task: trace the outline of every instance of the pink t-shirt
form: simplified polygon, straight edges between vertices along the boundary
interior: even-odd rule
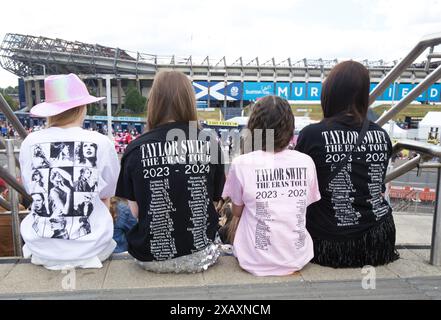
[[[309,204],[320,200],[320,196],[314,162],[308,155],[292,150],[287,149],[276,154],[262,151],[257,151],[242,155],[234,159],[229,171],[223,193],[223,197],[230,197],[234,204],[244,207],[235,237],[233,251],[243,269],[257,276],[286,275],[301,269],[313,258],[313,245],[312,240],[306,228],[306,209]]]

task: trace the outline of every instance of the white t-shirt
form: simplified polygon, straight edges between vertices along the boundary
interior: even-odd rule
[[[119,161],[112,142],[106,136],[77,127],[66,129],[54,127],[32,133],[22,143],[19,158],[23,185],[33,198],[30,213],[21,224],[21,234],[25,244],[23,248],[25,257],[30,257],[38,263],[54,269],[60,268],[64,265],[75,267],[102,267],[99,257],[103,252],[110,251],[113,244],[113,221],[109,210],[100,199],[108,198],[114,195],[119,171]]]

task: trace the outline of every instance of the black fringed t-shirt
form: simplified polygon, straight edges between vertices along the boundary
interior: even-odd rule
[[[349,160],[335,177],[329,182],[330,174],[355,146],[361,126],[353,127],[341,122],[323,121],[306,127],[300,132],[295,150],[308,154],[315,161],[321,196],[321,200],[313,204],[307,208],[307,228],[313,238],[325,240],[343,240],[349,238],[357,238],[380,222],[393,211],[383,195],[385,189],[384,180],[392,150],[391,141],[386,131],[371,121],[368,130],[360,146],[349,155]]]

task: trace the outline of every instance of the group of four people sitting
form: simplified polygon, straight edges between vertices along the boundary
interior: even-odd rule
[[[223,239],[233,239],[233,253],[244,270],[258,276],[289,275],[301,269],[309,262],[339,268],[383,265],[398,259],[395,243],[395,229],[391,208],[384,196],[384,178],[392,150],[390,139],[385,131],[367,118],[370,79],[368,70],[358,62],[348,61],[339,64],[331,71],[324,83],[321,98],[324,119],[320,122],[308,126],[300,132],[294,151],[289,145],[294,133],[295,119],[288,101],[276,96],[265,96],[253,106],[247,127],[241,134],[241,154],[234,159],[225,175],[224,159],[215,135],[199,128],[194,90],[188,76],[176,71],[159,72],[155,79],[148,99],[146,132],[130,143],[120,162],[110,140],[101,134],[82,129],[87,104],[104,99],[91,96],[82,81],[74,74],[51,76],[45,79],[46,101],[35,106],[30,113],[48,118],[48,128],[30,134],[22,143],[20,157],[22,180],[28,192],[38,192],[38,205],[31,206],[31,213],[22,221],[21,228],[25,257],[31,257],[32,262],[53,270],[70,267],[99,268],[114,250],[113,223],[109,210],[110,198],[116,196],[125,199],[136,222],[127,235],[128,251],[142,268],[156,272],[200,272],[215,264],[223,249],[219,237],[219,211],[226,199],[237,222],[234,228],[220,230]],[[64,151],[63,162],[54,154],[58,150]],[[38,189],[32,180],[38,171]],[[93,161],[84,161],[84,156],[93,157]],[[83,149],[84,145],[93,146],[93,150]]]

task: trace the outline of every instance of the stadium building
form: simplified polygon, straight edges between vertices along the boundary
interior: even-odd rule
[[[240,115],[243,107],[265,95],[274,94],[285,98],[292,103],[319,103],[322,83],[333,66],[337,64],[337,60],[310,59],[277,61],[273,59],[263,62],[257,57],[249,62],[239,58],[232,63],[225,58],[219,59],[206,58],[197,60],[192,57],[161,56],[130,51],[93,44],[9,33],[5,37],[0,48],[0,66],[20,77],[19,83],[20,93],[20,106],[27,109],[44,100],[44,91],[43,80],[47,75],[67,73],[76,73],[85,81],[90,91],[99,96],[106,96],[106,79],[110,79],[112,109],[117,110],[122,109],[126,90],[129,85],[134,85],[143,96],[147,97],[156,73],[162,70],[178,70],[188,75],[193,83],[199,108],[221,107],[225,120]],[[398,101],[439,65],[439,61],[433,62],[429,60],[422,63],[412,64],[376,101]],[[371,81],[372,90],[397,62],[371,61],[360,61],[369,69]],[[439,80],[418,97],[418,101],[426,103],[435,103],[441,101],[441,84]],[[104,102],[100,102],[99,107],[104,110]]]

